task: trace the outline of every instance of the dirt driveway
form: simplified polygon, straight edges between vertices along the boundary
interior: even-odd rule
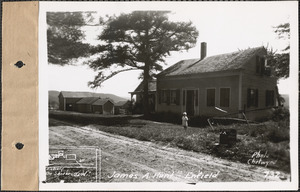
[[[252,181],[290,181],[290,175],[262,167],[233,162],[215,157],[205,154],[188,151],[168,146],[166,143],[158,143],[139,141],[138,140],[102,132],[97,130],[97,125],[92,125],[80,127],[75,125],[52,119],[50,119],[52,126],[49,127],[49,142],[50,146],[62,145],[65,146],[98,146],[101,150],[101,182],[151,182],[155,181],[162,182],[185,182],[189,183],[206,182],[211,182]]]

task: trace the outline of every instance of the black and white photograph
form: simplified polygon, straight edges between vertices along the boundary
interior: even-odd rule
[[[40,190],[59,189],[149,189],[192,190],[215,189],[228,190],[257,189],[290,189],[298,185],[298,151],[297,147],[298,135],[298,99],[298,29],[297,2],[274,2],[40,2],[39,54],[40,154]]]

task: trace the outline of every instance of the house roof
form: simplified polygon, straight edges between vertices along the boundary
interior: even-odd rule
[[[94,95],[92,93],[88,92],[77,92],[65,91],[61,91],[62,96],[65,98],[78,98],[89,97],[93,97]]]
[[[63,94],[61,95],[65,98],[78,98],[93,97],[97,97],[99,98],[101,94],[99,93],[85,92],[81,92],[65,91],[61,91],[60,94]]]
[[[98,97],[86,97],[81,99],[77,102],[75,103],[77,104],[92,104],[93,103],[99,99],[101,98]]]
[[[231,53],[223,54],[207,57],[202,60],[198,59],[194,59],[182,60],[163,71],[157,75],[160,77],[165,76],[169,76],[186,75],[203,73],[225,71],[239,69],[243,68],[251,58],[258,54],[267,52],[262,45],[261,47],[251,48],[245,50],[233,52]]]
[[[106,98],[104,99],[100,99],[96,100],[93,104],[92,102],[92,105],[103,105],[107,102],[111,102],[113,104],[115,103],[110,99]]]
[[[152,79],[154,80],[149,80],[148,83],[148,91],[151,92],[155,92],[156,90],[156,79]],[[144,81],[142,81],[134,91],[133,93],[143,92]]]

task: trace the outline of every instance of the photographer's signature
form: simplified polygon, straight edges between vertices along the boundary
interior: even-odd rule
[[[251,158],[248,159],[247,163],[251,165],[261,165],[267,167],[268,165],[272,165],[276,164],[276,161],[278,160],[272,161],[274,160],[267,160],[269,159],[269,155],[267,151],[263,153],[262,153],[260,149],[259,151],[255,151],[252,155]]]

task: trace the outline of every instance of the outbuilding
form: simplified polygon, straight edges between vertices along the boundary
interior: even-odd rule
[[[97,97],[85,97],[87,98],[83,98],[77,102],[76,103],[76,109],[77,109],[76,111],[83,113],[92,113],[92,104],[101,98]]]
[[[92,103],[91,108],[92,106],[92,112],[95,113],[107,115],[113,115],[114,113],[114,103],[111,99],[105,98],[107,99],[99,99]]]
[[[65,91],[61,91],[58,97],[59,97],[59,109],[65,111],[77,111],[76,107],[76,103],[83,98],[89,97],[93,97],[93,94],[89,92],[77,92]]]

